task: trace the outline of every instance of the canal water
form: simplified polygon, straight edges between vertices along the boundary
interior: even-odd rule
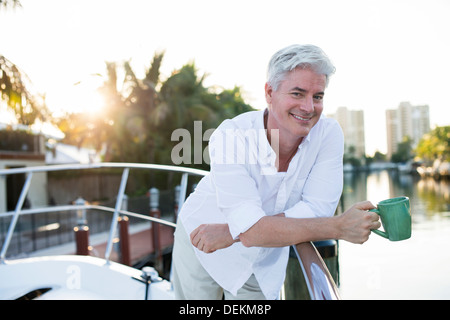
[[[367,199],[375,204],[381,200],[404,195],[409,197],[411,202],[412,226],[412,235],[410,239],[397,242],[392,242],[372,233],[368,241],[362,245],[354,244],[344,241],[339,242],[340,292],[343,299],[450,299],[450,182],[402,174],[395,171],[380,171],[368,173],[346,173],[345,178],[342,202],[342,209],[346,209],[356,202]]]

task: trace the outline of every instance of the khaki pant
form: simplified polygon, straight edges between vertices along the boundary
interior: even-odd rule
[[[242,288],[238,290],[236,297],[229,292],[220,287],[209,275],[205,269],[201,265],[195,254],[194,250],[190,242],[190,239],[180,221],[179,220],[175,233],[175,240],[172,259],[172,282],[174,289],[176,299],[199,300],[205,300],[222,299],[224,295],[226,300],[230,300],[237,299],[246,300],[250,299],[255,300],[264,300],[266,299],[261,290],[254,275],[249,278]]]

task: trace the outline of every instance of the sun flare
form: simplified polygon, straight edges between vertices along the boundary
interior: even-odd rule
[[[80,82],[70,86],[65,86],[56,91],[59,94],[47,94],[47,101],[48,105],[53,106],[55,112],[76,113],[85,113],[96,114],[102,111],[105,106],[104,98],[98,89],[99,85],[95,83],[84,83]]]

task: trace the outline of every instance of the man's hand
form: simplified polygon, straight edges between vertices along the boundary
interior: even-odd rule
[[[191,243],[198,249],[206,253],[211,253],[219,249],[222,249],[228,247],[239,240],[233,240],[231,235],[227,224],[203,224],[194,230],[190,235]]]
[[[355,204],[341,215],[338,217],[341,234],[339,238],[354,243],[361,244],[368,240],[370,234],[372,229],[378,229],[381,225],[379,217],[376,213],[366,211],[376,207],[369,201],[363,201]]]

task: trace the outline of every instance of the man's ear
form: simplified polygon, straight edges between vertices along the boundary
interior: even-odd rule
[[[271,85],[267,82],[266,81],[265,88],[265,96],[267,104],[270,105],[272,101],[272,97],[273,89]]]

